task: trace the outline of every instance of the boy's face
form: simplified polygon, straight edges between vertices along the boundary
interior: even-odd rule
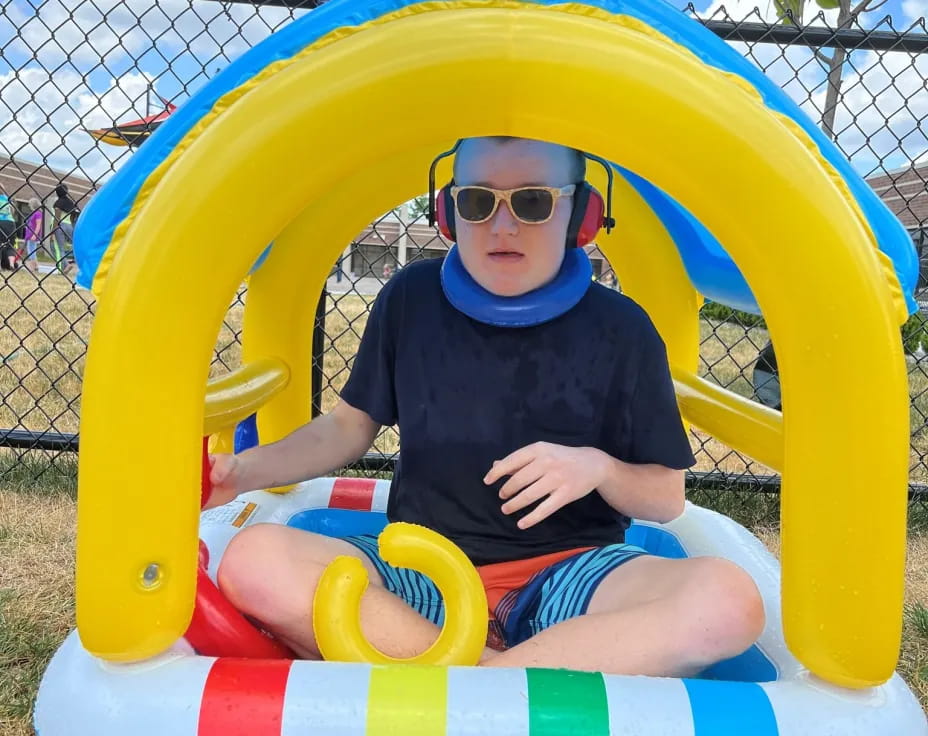
[[[465,268],[478,283],[492,293],[501,296],[518,296],[543,286],[557,274],[564,259],[566,235],[573,200],[571,196],[557,198],[552,218],[543,224],[526,224],[516,219],[507,204],[501,200],[492,218],[477,225],[462,219],[456,212],[455,223],[459,252]],[[518,139],[502,142],[489,139],[474,139],[463,144],[456,163],[456,183],[459,187],[476,185],[505,190],[528,186],[563,187],[574,182],[570,181],[571,159],[568,149],[540,141]]]

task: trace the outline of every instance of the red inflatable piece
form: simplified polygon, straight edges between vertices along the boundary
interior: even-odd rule
[[[200,540],[200,562],[197,573],[197,591],[193,616],[185,637],[198,654],[206,656],[271,659],[292,659],[296,656],[285,646],[263,633],[250,622],[225,597],[209,577],[206,571],[209,555],[206,545]]]

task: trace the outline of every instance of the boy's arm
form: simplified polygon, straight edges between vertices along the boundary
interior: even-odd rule
[[[598,492],[608,504],[621,513],[632,518],[662,523],[672,521],[683,513],[685,501],[685,471],[654,464],[633,464],[624,462],[603,453],[600,461],[603,465],[602,480],[597,487]]]
[[[215,507],[229,502],[241,493],[252,490],[284,486],[325,475],[361,457],[370,447],[381,426],[363,412],[341,400],[332,411],[304,425],[277,442],[252,448],[239,454],[214,457],[211,478],[214,488],[207,507]]]

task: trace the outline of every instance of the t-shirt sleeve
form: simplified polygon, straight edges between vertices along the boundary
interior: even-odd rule
[[[395,369],[395,339],[398,332],[399,295],[397,285],[401,279],[392,279],[381,290],[370,312],[349,377],[341,392],[341,398],[351,406],[365,412],[376,422],[384,426],[392,426],[398,422],[394,375]]]
[[[687,469],[696,463],[677,403],[664,343],[650,319],[645,317],[636,346],[639,352],[634,381],[630,388],[629,425],[623,460],[627,462],[643,464],[652,463],[675,469]]]

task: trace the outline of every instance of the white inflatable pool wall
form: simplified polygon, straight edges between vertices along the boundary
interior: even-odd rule
[[[928,736],[925,713],[898,674],[881,687],[855,692],[817,680],[790,654],[783,641],[779,599],[778,562],[754,536],[724,516],[688,503],[681,518],[658,527],[675,535],[689,556],[712,555],[730,559],[751,573],[764,597],[768,624],[757,645],[779,672],[777,681],[758,684],[602,675],[611,736],[844,736],[879,734],[883,736]],[[209,705],[208,678],[219,659],[196,656],[182,639],[171,651],[145,662],[128,665],[110,664],[89,656],[74,631],[57,652],[41,684],[35,718],[39,736],[211,736],[218,732],[202,721]],[[282,712],[279,724],[253,732],[286,736],[329,734],[358,736],[385,731],[371,726],[373,699],[370,684],[381,668],[355,664],[297,661],[277,664],[288,668],[281,687]],[[456,734],[462,736],[532,736],[527,671],[518,669],[447,668],[447,708],[443,728],[427,725],[429,718],[407,720],[404,736]],[[294,493],[283,496],[262,492],[249,493],[227,506],[203,514],[201,536],[210,548],[210,572],[213,577],[226,544],[240,529],[255,523],[285,523],[300,511],[329,506],[334,479],[321,479],[301,485]],[[377,481],[372,488],[371,511],[385,510],[390,481]],[[766,695],[765,703],[740,701],[746,691]],[[248,709],[234,718],[247,718]]]

